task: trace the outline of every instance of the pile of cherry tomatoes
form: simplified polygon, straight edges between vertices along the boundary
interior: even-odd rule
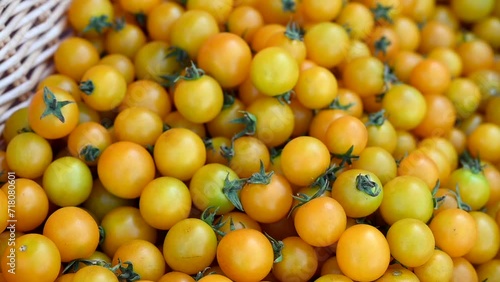
[[[13,113],[5,123],[0,159],[2,188],[0,194],[0,281],[78,282],[91,281],[225,282],[300,281],[500,281],[500,1],[488,0],[122,0],[72,0],[66,17],[75,34],[61,42],[53,58],[56,72],[40,81],[29,105]]]

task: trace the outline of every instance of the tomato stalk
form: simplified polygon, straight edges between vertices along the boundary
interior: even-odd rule
[[[233,94],[226,91],[224,91],[223,94],[223,99],[224,97],[223,104],[223,105],[222,109],[226,109],[230,107],[235,103],[235,99],[236,99],[234,95]]]
[[[479,155],[477,158],[473,158],[468,151],[464,151],[460,157],[460,162],[464,168],[469,170],[473,172],[475,174],[481,173],[483,171],[484,165],[481,164],[481,161]]]
[[[356,188],[359,190],[372,197],[376,197],[377,196],[381,193],[382,189],[376,182],[372,181],[368,175],[360,174],[356,177]]]
[[[433,201],[433,205],[435,210],[439,208],[442,204],[444,200],[446,197],[445,195],[436,198],[436,193],[437,195],[438,190],[440,187],[440,183],[439,178],[436,183],[436,184],[432,190]]]
[[[290,90],[290,91],[283,93],[285,94],[279,94],[281,95],[274,96],[282,105],[286,104],[290,104],[291,102],[292,94],[294,93],[293,90]]]
[[[240,132],[239,132],[232,137],[232,141],[245,135],[251,135],[255,134],[256,130],[257,119],[256,116],[250,113],[245,111],[240,111],[243,115],[243,117],[232,120],[231,123],[237,123],[245,125],[245,128]]]
[[[191,62],[191,66],[187,67],[186,70],[186,75],[184,76],[178,76],[175,80],[174,82],[176,82],[182,79],[187,81],[196,80],[202,77],[206,73],[200,68],[196,67],[195,63],[192,60]]]
[[[274,263],[278,263],[282,261],[283,257],[282,255],[282,251],[284,247],[284,243],[282,241],[274,239],[270,235],[265,232],[264,231],[264,235],[267,237],[271,244],[273,249],[274,257]]]
[[[337,109],[346,111],[349,110],[353,105],[354,107],[354,103],[349,103],[345,105],[341,104],[339,98],[340,97],[336,97],[329,105],[327,108],[330,109]]]
[[[62,273],[64,274],[72,272],[77,272],[79,269],[80,262],[88,266],[92,265],[96,265],[101,266],[110,270],[117,275],[117,278],[121,281],[131,282],[136,281],[141,279],[139,274],[136,273],[133,268],[133,264],[129,261],[122,263],[120,259],[118,259],[118,264],[114,266],[107,262],[103,260],[99,259],[92,260],[86,259],[76,259],[70,262],[69,262],[67,266],[63,269]],[[124,264],[127,265],[125,268]]]
[[[46,106],[46,108],[42,114],[40,118],[41,120],[45,117],[50,115],[54,115],[59,121],[63,123],[65,122],[65,118],[62,113],[61,109],[66,105],[74,103],[74,101],[58,101],[53,93],[49,88],[45,87],[44,86],[43,95],[43,100]]]
[[[458,206],[458,208],[468,212],[471,211],[471,207],[463,201],[462,197],[461,197],[459,185],[457,184],[455,189],[455,193]]]
[[[296,22],[292,21],[290,21],[287,25],[284,33],[287,38],[291,40],[303,41],[304,32]]]
[[[274,160],[281,155],[281,153],[283,149],[281,148],[276,148],[272,147],[274,148],[270,148],[270,160],[271,164],[274,164]]]
[[[95,30],[98,34],[102,34],[105,29],[111,27],[112,23],[106,15],[100,15],[102,16],[92,17],[91,18],[88,25],[84,28],[83,33],[86,33],[90,31]]]
[[[375,21],[384,20],[392,24],[393,22],[393,20],[389,14],[393,8],[393,6],[389,5],[386,6],[380,3],[377,3],[375,8],[372,8],[371,10],[374,16]]]
[[[271,181],[272,176],[274,175],[274,171],[270,171],[269,173],[266,173],[264,164],[261,159],[260,164],[260,168],[259,172],[252,174],[249,178],[245,178],[237,180],[229,181],[227,177],[226,177],[224,186],[222,190],[225,195],[234,206],[240,211],[244,211],[239,196],[240,191],[245,185],[250,184],[257,184],[268,185]]]
[[[116,19],[114,25],[113,24],[113,29],[116,31],[122,31],[126,24],[125,18],[123,17],[121,17]]]
[[[360,156],[354,155],[352,153],[354,149],[354,146],[351,146],[345,153],[341,154],[333,154],[333,158],[334,157],[341,160],[341,161],[340,165],[342,166],[346,164],[352,165],[352,160],[356,160],[360,158],[358,157]]]
[[[327,191],[331,190],[331,184],[335,181],[336,177],[336,173],[342,169],[344,165],[338,166],[333,164],[308,187],[318,187],[319,189],[311,196],[303,193],[299,193],[296,195],[292,195],[293,198],[298,201],[298,204],[292,207],[287,216],[290,217],[296,209],[314,199],[322,195]]]
[[[202,220],[210,226],[216,234],[222,237],[226,235],[225,232],[221,231],[220,229],[225,223],[225,221],[223,221],[223,217],[222,215],[220,219],[216,224],[216,219],[215,219],[217,211],[218,211],[219,207],[208,206],[202,213],[200,219]]]

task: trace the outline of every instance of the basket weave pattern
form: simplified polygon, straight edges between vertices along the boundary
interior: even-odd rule
[[[3,130],[3,124],[10,115],[19,108],[27,106],[38,83],[44,78],[52,73],[54,69],[51,59],[62,38],[69,36],[71,32],[66,20],[66,11],[72,0],[0,0],[0,131]]]

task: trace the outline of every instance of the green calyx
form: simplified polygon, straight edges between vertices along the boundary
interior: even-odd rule
[[[387,6],[384,5],[380,3],[377,3],[375,8],[372,8],[371,10],[374,16],[375,21],[378,21],[383,20],[387,22],[392,24],[393,22],[392,17],[391,19],[390,13],[393,9],[393,7],[389,5]]]
[[[235,207],[236,208],[241,211],[244,211],[239,196],[239,194],[241,190],[246,183],[246,179],[241,179],[229,180],[229,172],[224,181],[224,185],[222,190],[224,194],[227,198]]]
[[[65,118],[61,110],[63,107],[69,104],[76,103],[73,101],[58,101],[55,96],[53,92],[48,88],[44,86],[43,95],[43,100],[46,107],[40,118],[41,119],[45,118],[46,116],[53,115],[61,122],[63,123],[65,122]]]
[[[265,232],[264,233],[264,234],[270,242],[272,246],[274,255],[274,263],[278,263],[282,261],[283,260],[282,251],[284,247],[284,243],[281,241],[275,239]]]
[[[112,22],[109,20],[108,16],[104,15],[100,15],[102,16],[97,16],[91,17],[91,18],[88,25],[84,28],[83,33],[85,33],[89,32],[93,30],[97,32],[98,34],[102,34],[104,30],[108,28],[113,26]]]
[[[372,181],[368,175],[360,174],[356,177],[356,188],[360,191],[372,197],[376,197],[377,196],[381,193],[382,189],[379,184],[373,181]]]
[[[352,154],[354,149],[354,146],[351,146],[345,153],[341,154],[333,154],[333,158],[334,157],[341,160],[340,166],[344,166],[346,164],[351,165],[353,160],[355,160],[359,159],[359,156],[355,155]]]
[[[460,157],[460,162],[464,168],[469,170],[475,174],[481,173],[483,170],[484,165],[481,164],[481,161],[479,156],[475,158],[466,150],[467,151],[464,151]]]
[[[292,21],[290,21],[287,25],[286,27],[285,34],[286,37],[291,40],[303,41],[304,37],[304,32],[296,22]]]
[[[383,109],[379,111],[371,114],[368,117],[369,121],[365,124],[368,128],[368,126],[376,126],[378,127],[383,125],[386,119],[385,114],[385,109]]]
[[[222,109],[226,109],[232,107],[230,106],[234,105],[236,97],[235,99],[235,96],[233,94],[226,91],[225,90],[223,94],[224,96],[223,105]]]
[[[87,145],[80,150],[79,154],[80,158],[84,159],[87,162],[94,162],[97,160],[101,153],[101,151],[100,149],[96,147],[91,145]]]
[[[233,141],[243,136],[247,135],[251,135],[255,134],[256,130],[257,120],[256,116],[250,113],[245,111],[240,111],[243,115],[243,117],[232,120],[231,123],[237,123],[245,125],[245,128],[240,132],[234,135],[232,138]]]
[[[381,38],[374,42],[375,52],[374,50],[374,55],[378,55],[381,51],[385,56],[387,53],[387,48],[392,44],[390,40],[387,37],[383,36]]]
[[[216,220],[217,210],[218,212],[219,207],[208,206],[202,213],[200,219],[204,221],[206,223],[213,229],[216,234],[222,237],[226,234],[222,231],[220,229],[225,223],[222,216],[219,220]]]
[[[93,82],[90,80],[86,80],[88,81],[82,81],[79,86],[80,91],[87,95],[91,95],[94,91],[95,90],[95,86]]]
[[[282,6],[282,10],[285,12],[289,12],[293,13],[296,12],[296,5],[295,0],[281,0]]]
[[[339,98],[340,97],[337,97],[329,104],[328,109],[337,109],[346,111],[350,109],[353,105],[354,107],[354,103],[349,103],[346,105],[341,104]]]
[[[121,17],[116,19],[114,24],[113,27],[114,30],[119,32],[119,31],[123,30],[124,26],[125,28],[126,22],[124,17]]]

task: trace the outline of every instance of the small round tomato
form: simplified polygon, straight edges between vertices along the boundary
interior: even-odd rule
[[[238,175],[230,168],[224,165],[216,163],[207,164],[198,169],[194,174],[189,183],[189,190],[193,205],[197,208],[202,211],[210,207],[218,207],[216,214],[224,214],[233,210],[234,206],[230,200],[226,197],[224,189],[230,188],[231,186],[230,182],[239,180]]]
[[[206,152],[207,157],[206,158],[206,164],[215,163],[217,163],[225,165],[229,165],[229,161],[221,154],[221,149],[223,146],[228,147],[231,145],[231,141],[229,138],[218,136],[219,137],[214,137],[204,141],[205,142]]]
[[[427,58],[419,62],[413,69],[410,74],[409,80],[409,84],[414,87],[418,89],[421,93],[426,94],[440,94],[444,92],[448,87],[451,81],[451,76],[450,72],[447,67],[440,62],[439,61]]]
[[[478,108],[480,104],[481,100],[481,94],[479,86],[472,80],[468,78],[459,77],[452,80],[447,90],[444,92],[445,96],[449,98],[453,105],[458,117],[463,119],[468,117],[472,115]]]
[[[172,109],[172,103],[168,93],[160,84],[154,81],[153,80],[142,80],[136,80],[132,83],[128,84],[126,94],[119,108],[120,112],[127,108],[134,107],[144,107],[154,112],[163,119]]]
[[[258,52],[267,47],[269,47],[267,43],[271,37],[275,34],[286,31],[286,26],[284,25],[275,23],[271,24],[267,23],[260,27],[256,30],[252,40],[250,43],[251,48],[253,52]]]
[[[414,150],[401,160],[398,167],[398,176],[409,175],[417,177],[424,181],[429,189],[435,186],[440,176],[439,172],[438,167],[434,161],[429,157],[421,150]]]
[[[351,39],[357,39],[362,40],[369,36],[374,27],[375,23],[373,14],[369,7],[359,2],[347,2],[344,6],[335,20],[339,25],[345,26],[350,30],[349,35]]]
[[[108,111],[112,110],[121,104],[125,96],[127,85],[125,78],[120,72],[113,67],[108,65],[97,65],[88,69],[83,76],[80,83],[80,89],[83,93],[82,100],[92,108],[98,111]],[[112,88],[108,87],[113,84]]]
[[[229,148],[227,147],[221,147],[223,156],[229,161],[229,166],[240,178],[247,178],[258,172],[262,165],[266,171],[268,170],[270,163],[270,153],[268,147],[258,138],[251,136],[245,136],[235,139]]]
[[[91,192],[89,196],[82,205],[83,208],[87,210],[96,217],[99,223],[107,213],[113,209],[120,206],[132,206],[136,204],[135,200],[121,198],[112,194],[104,187],[99,179],[94,179]]]
[[[239,229],[225,235],[220,241],[217,247],[217,251],[216,255],[219,266],[229,279],[240,281],[261,281],[272,270],[274,258],[273,247],[267,237],[262,233],[253,229]]]
[[[47,140],[37,134],[30,132],[26,132],[16,136],[8,143],[6,150],[6,159],[9,169],[16,173],[17,176],[31,179],[35,179],[41,176],[52,161],[53,157],[53,153],[52,148]]]
[[[92,174],[88,166],[78,158],[67,156],[54,160],[46,169],[43,176],[43,187],[49,200],[54,204],[61,207],[70,206],[76,206],[84,202],[89,197],[92,187]]]
[[[172,27],[173,23],[185,12],[185,8],[179,4],[175,2],[162,2],[157,5],[147,14],[146,23],[146,27],[149,37],[154,41],[159,40],[169,42],[170,38],[170,34]]]
[[[74,79],[66,75],[60,74],[52,74],[43,79],[37,86],[36,90],[38,91],[43,89],[45,87],[50,87],[48,88],[56,87],[60,88],[66,91],[71,94],[76,102],[81,102],[81,93],[78,87],[78,85]]]
[[[16,238],[15,245],[11,248],[6,249],[1,258],[1,265],[2,275],[6,281],[31,281],[50,282],[55,280],[59,275],[61,267],[61,257],[57,247],[52,240],[40,234],[30,233]],[[8,255],[16,255],[14,260]]]
[[[208,274],[208,275],[201,278],[198,282],[231,282],[232,280],[220,274],[212,273],[214,274]]]
[[[131,199],[139,197],[145,185],[155,178],[155,162],[149,152],[143,147],[134,143],[126,141],[119,141],[108,146],[102,153],[98,161],[97,170],[99,178],[105,188],[111,193],[119,197],[127,199]]]
[[[86,104],[83,102],[77,102],[78,107],[79,111],[79,119],[78,124],[79,124],[92,121],[92,122],[101,123],[105,125],[101,119],[100,113],[97,111],[91,108]]]
[[[416,65],[423,59],[422,55],[414,51],[403,50],[398,52],[395,56],[389,63],[393,70],[393,72],[399,80],[404,83],[409,83],[409,79],[411,72]]]
[[[395,151],[397,144],[397,134],[396,130],[392,124],[385,116],[385,110],[381,110],[381,111],[369,114],[365,123],[367,129],[368,135],[367,146],[380,147],[386,150],[391,154]]]
[[[164,125],[167,129],[176,128],[184,128],[189,130],[193,132],[197,135],[204,140],[207,136],[207,130],[204,123],[195,123],[188,120],[181,114],[177,111],[173,111],[169,113],[164,117]]]
[[[260,12],[255,8],[251,6],[247,5],[242,5],[237,7],[233,8],[228,17],[226,25],[227,25],[227,31],[235,34],[239,36],[243,39],[248,43],[251,43],[258,29],[264,25],[264,21],[262,16]]]
[[[494,281],[498,279],[500,279],[500,259],[492,259],[476,267],[476,269],[478,277],[478,281]]]
[[[493,66],[494,58],[494,52],[493,47],[488,44],[488,43],[481,39],[472,39],[474,40],[467,41],[458,45],[456,50],[462,61],[463,65],[462,74],[466,76],[470,75],[476,71],[489,69]]]
[[[71,155],[83,161],[88,165],[96,165],[101,154],[112,142],[110,134],[106,128],[100,124],[95,122],[85,122],[78,125],[70,134],[67,142],[69,151]]]
[[[266,24],[285,24],[293,17],[295,9],[295,3],[285,2],[280,1],[282,0],[269,0],[271,1],[254,0],[255,4],[253,6],[257,8],[262,15]]]
[[[304,42],[306,46],[307,54],[307,58],[318,64],[318,65],[329,69],[340,64],[347,53],[349,49],[350,40],[347,32],[340,24],[332,22],[321,22],[314,25],[306,31],[304,38]],[[337,48],[329,48],[331,42],[335,42]]]
[[[390,251],[388,243],[385,237],[379,230],[372,226],[364,224],[357,224],[350,227],[343,232],[337,244],[336,255],[340,269],[345,275],[354,280],[363,281],[372,281],[382,276],[389,266],[390,258]],[[364,271],[359,271],[359,269],[364,269]]]
[[[239,99],[224,93],[224,104],[222,109],[218,115],[213,119],[206,123],[206,129],[211,137],[224,137],[230,139],[235,135],[245,129],[245,124],[233,122],[235,120],[243,117],[243,112],[246,107],[244,103]]]
[[[250,65],[250,75],[252,84],[262,93],[271,96],[281,95],[293,89],[299,78],[299,67],[297,62],[293,56],[287,51],[281,47],[272,46],[262,49],[255,54]]]
[[[339,109],[324,109],[317,112],[313,117],[310,124],[309,129],[308,135],[318,139],[324,143],[326,143],[326,132],[329,127],[336,119],[347,115],[346,111]]]
[[[433,255],[435,246],[435,242],[432,231],[426,224],[419,220],[411,218],[403,218],[391,225],[387,233],[386,237],[391,251],[391,255],[401,264],[408,267],[417,267],[422,265],[428,261]]]
[[[438,249],[434,249],[433,253],[429,259],[422,265],[413,268],[413,271],[420,280],[424,282],[428,281],[432,281],[435,279],[441,281],[450,281],[452,277],[453,273],[453,261],[451,257],[446,253]]]
[[[300,66],[306,58],[306,48],[305,44],[303,40],[303,36],[297,24],[295,23],[289,23],[286,28],[285,32],[281,33],[282,32],[275,33],[271,36],[267,42],[266,47],[274,47],[272,46],[280,47],[288,51],[296,60]]]
[[[9,116],[5,122],[2,134],[5,144],[7,144],[16,136],[22,133],[31,131],[28,118],[28,107],[23,107],[18,109]]]
[[[448,140],[442,137],[430,137],[419,140],[418,147],[430,147],[430,149],[436,149],[443,153],[447,159],[451,169],[450,171],[454,170],[458,165],[458,154],[450,140]]]
[[[476,129],[474,129],[467,139],[467,147],[470,152],[472,156],[479,157],[483,160],[491,162],[496,162],[500,160],[500,144],[499,144],[493,140],[499,140],[500,136],[500,126],[492,123],[484,123],[479,125]]]
[[[90,265],[92,266],[85,267],[78,270],[75,274],[72,281],[75,282],[98,281],[117,282],[119,281],[116,275],[113,271],[108,268],[104,267],[100,265]]]
[[[48,217],[43,229],[43,235],[45,236],[54,242],[59,250],[62,262],[68,262],[75,259],[89,257],[97,248],[99,241],[99,229],[97,224],[94,219],[89,213],[82,209],[77,207],[64,207],[57,210]]]
[[[398,35],[393,27],[389,25],[377,25],[372,30],[369,37],[367,37],[366,42],[372,54],[383,62],[387,62],[393,59],[400,49],[400,44]]]
[[[141,0],[143,1],[118,0],[119,4],[121,8],[125,11],[129,13],[135,14],[142,13],[147,14],[161,2],[160,0]]]
[[[102,57],[98,64],[103,64],[111,66],[117,69],[124,77],[127,83],[128,84],[132,83],[135,78],[135,69],[132,60],[124,55],[120,54],[109,54],[103,57]]]
[[[298,81],[294,88],[294,91],[299,102],[306,107],[312,109],[319,109],[324,108],[331,104],[337,96],[338,90],[337,80],[330,70],[320,66],[314,66],[300,73]]]
[[[133,59],[140,48],[145,45],[147,40],[146,36],[141,28],[137,25],[130,23],[128,23],[122,20],[118,20],[112,29],[107,32],[105,36],[105,50],[110,54],[120,54],[124,55],[130,59]]]
[[[166,273],[156,282],[195,282],[194,278],[191,276],[182,272],[176,271],[171,271]]]
[[[216,256],[217,242],[217,238],[215,233],[207,223],[197,218],[189,218],[180,221],[171,227],[164,240],[163,247],[163,254],[166,262],[172,270],[179,271],[189,274],[195,274],[203,270],[210,265]]]
[[[401,130],[409,130],[415,128],[424,120],[427,110],[427,105],[424,97],[420,91],[410,85],[404,84],[399,84],[391,87],[383,96],[382,105],[386,112],[387,118],[396,129]]]
[[[117,141],[129,141],[144,146],[150,146],[154,145],[159,136],[163,133],[163,122],[160,116],[154,112],[144,107],[132,107],[122,110],[124,111],[119,112],[114,121],[114,133]]]
[[[112,261],[112,265],[117,265],[120,261],[125,266],[132,265],[134,272],[138,274],[142,280],[148,280],[157,281],[165,272],[165,261],[161,251],[152,243],[148,241],[140,239],[136,239],[124,243],[118,248],[114,254]]]
[[[45,192],[41,186],[33,180],[22,178],[16,178],[14,185],[12,182],[12,177],[10,177],[9,182],[5,183],[1,188],[7,197],[9,206],[11,204],[11,200],[15,198],[14,216],[17,221],[15,225],[16,231],[24,232],[32,230],[41,225],[47,217],[49,210],[49,201]],[[6,209],[5,213],[6,217],[9,214]]]
[[[104,239],[100,245],[103,252],[110,257],[113,257],[117,249],[123,244],[134,239],[141,239],[155,244],[157,237],[157,230],[147,224],[141,215],[138,208],[130,206],[121,206],[113,209],[107,213],[101,221],[101,225],[105,233]]]
[[[478,170],[474,168],[469,168],[463,167],[455,170],[451,173],[446,183],[446,185],[452,189],[458,189],[462,198],[463,202],[469,206],[471,210],[475,211],[480,209],[485,206],[488,201],[490,194],[490,187],[488,181],[484,175],[481,170]]]
[[[315,274],[318,267],[318,259],[314,248],[299,237],[295,236],[289,237],[282,240],[283,244],[283,249],[281,250],[282,260],[274,265],[272,271],[273,276],[281,281],[300,280],[304,281],[310,279]]]
[[[56,71],[61,74],[68,76],[78,82],[87,70],[99,62],[99,54],[96,48],[86,39],[74,36],[66,39],[61,42],[54,54],[54,62]]]
[[[325,133],[325,143],[331,153],[337,155],[339,158],[357,156],[363,151],[367,144],[368,138],[368,132],[365,124],[355,117],[347,115],[334,120]]]
[[[172,50],[169,43],[157,40],[155,41],[151,41],[142,46],[137,52],[134,58],[135,72],[138,80],[152,80],[161,84],[171,84],[171,81],[170,81],[164,77],[176,74],[177,72],[181,70],[181,65],[178,59],[180,55],[173,52],[180,52],[177,50]]]
[[[286,178],[293,184],[301,186],[306,186],[312,183],[322,174],[326,171],[330,164],[330,154],[327,147],[321,141],[316,138],[308,136],[301,136],[293,139],[284,146],[281,155],[281,162],[282,170]]]
[[[28,108],[28,119],[30,127],[37,134],[47,139],[58,139],[66,136],[77,126],[79,119],[79,110],[75,100],[68,92],[57,87],[47,88],[49,87],[44,87],[43,89],[36,92]]]
[[[271,223],[276,222],[286,217],[292,205],[293,200],[292,195],[293,191],[287,179],[282,175],[274,173],[269,177],[268,175],[260,173],[259,175],[265,179],[266,179],[264,183],[258,179],[260,177],[253,176],[250,178],[240,191],[239,197],[241,202],[241,205],[246,214],[258,222],[263,223]]]
[[[366,147],[360,154],[358,159],[354,160],[352,164],[352,168],[357,169],[361,169],[366,170],[376,175],[382,185],[383,185],[392,179],[397,176],[397,164],[393,156],[386,150],[381,147]]]
[[[455,108],[451,100],[445,96],[441,95],[425,95],[424,98],[425,99],[427,108],[425,116],[418,126],[413,130],[414,133],[421,137],[442,136],[446,135],[453,127],[455,123],[456,119],[456,113]]]
[[[433,197],[429,188],[422,179],[408,175],[406,176],[398,176],[388,182],[384,186],[384,196],[379,210],[382,217],[385,222],[390,225],[403,218],[412,218],[417,219],[425,223],[433,216]]]
[[[337,242],[345,230],[347,218],[346,213],[340,203],[336,200],[330,197],[317,197],[297,208],[294,218],[294,226],[300,238],[310,245],[317,247],[324,247],[329,246]]]
[[[300,103],[296,96],[292,96],[291,100],[289,105],[293,113],[294,119],[294,124],[293,131],[291,137],[296,137],[306,135],[309,130],[311,122],[314,116],[314,111],[306,107]]]
[[[268,148],[276,147],[285,143],[290,137],[294,128],[294,116],[291,108],[287,103],[283,103],[279,100],[273,97],[262,97],[251,102],[246,108],[246,112],[252,115],[255,119],[255,121],[249,121],[249,123],[255,123],[255,137],[262,141]]]
[[[114,18],[114,10],[111,2],[104,0],[94,0],[90,1],[80,0],[76,0],[71,3],[68,10],[68,20],[72,28],[78,33],[82,33],[88,36],[95,36],[101,34],[107,30]]]
[[[189,129],[181,128],[171,128],[159,136],[156,141],[153,154],[157,170],[164,176],[171,176],[177,178],[182,181],[188,180],[193,176],[195,172],[205,164],[206,160],[206,153],[205,146],[202,139],[195,133]]]
[[[198,65],[218,82],[222,88],[234,88],[241,84],[246,78],[248,74],[250,65],[252,61],[252,54],[249,46],[240,36],[227,32],[223,32],[214,35],[205,40],[200,47],[197,58]],[[192,1],[187,2],[191,3]]]
[[[458,208],[453,209],[447,209],[435,215],[429,224],[429,226],[433,233],[437,247],[448,254],[452,258],[464,256],[466,254],[473,248],[478,237],[478,229],[474,218],[470,213]]]
[[[368,216],[377,210],[382,202],[383,194],[382,184],[376,175],[368,171],[360,169],[351,169],[343,172],[338,175],[332,186],[331,197],[339,202],[342,206],[347,216],[353,218],[359,218]]]
[[[170,41],[171,45],[179,48],[185,51],[191,59],[196,59],[200,48],[205,41],[206,40],[213,35],[219,33],[219,27],[216,18],[208,12],[203,10],[188,10],[183,13],[180,16],[173,24],[170,31]]]
[[[377,58],[373,56],[365,56],[356,58],[347,63],[342,72],[342,80],[344,87],[345,87],[357,93],[362,98],[377,95],[383,92],[385,87],[384,76],[384,64]]]
[[[454,0],[450,1],[452,11],[455,13],[459,20],[469,23],[472,22],[476,22],[488,16],[493,10],[495,1],[493,0],[487,0],[479,2],[468,0]]]
[[[149,225],[157,229],[164,230],[168,230],[177,222],[188,217],[191,209],[191,198],[188,187],[181,181],[175,178],[169,177],[159,177],[147,184],[144,188],[140,196],[139,203],[139,208],[142,216]]]
[[[477,237],[472,248],[464,257],[466,259],[471,263],[477,265],[485,263],[489,261],[494,258],[497,254],[500,247],[500,233],[499,228],[495,220],[487,214],[483,212],[477,211],[473,211],[469,213],[473,217],[477,227]]]
[[[453,268],[452,281],[459,281],[463,279],[466,279],[463,281],[470,281],[479,282],[477,273],[474,266],[468,261],[465,258],[461,257],[456,257],[452,258],[453,262]]]
[[[205,123],[214,119],[222,110],[224,99],[223,91],[220,84],[211,76],[204,74],[203,70],[199,69],[194,65],[187,70],[188,75],[176,83],[173,96],[174,100],[174,104],[178,112],[182,114],[186,119],[194,123]],[[203,104],[199,102],[203,100]]]

